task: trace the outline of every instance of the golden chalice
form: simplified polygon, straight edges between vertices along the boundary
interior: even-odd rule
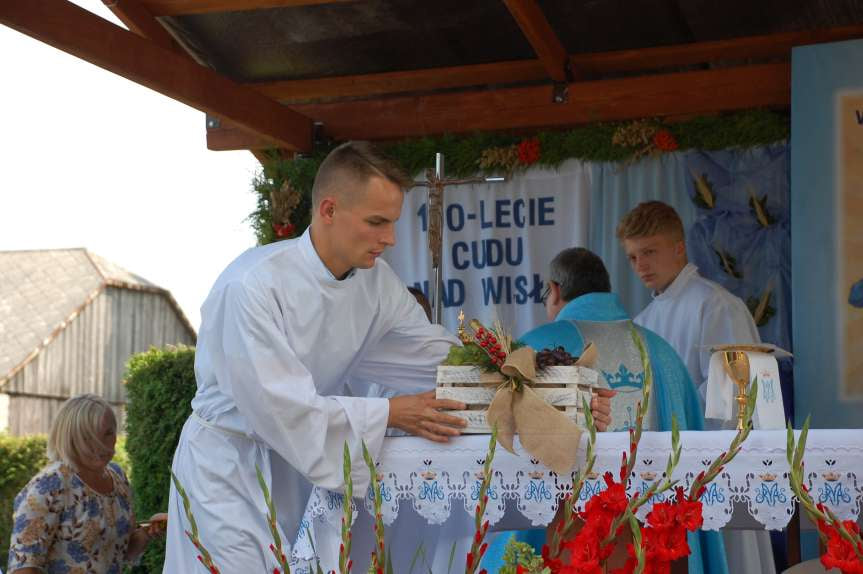
[[[750,379],[750,366],[748,356],[745,352],[737,350],[728,350],[723,352],[724,364],[725,370],[729,376],[738,386],[738,392],[736,399],[738,406],[737,430],[743,429],[747,400],[747,389]]]

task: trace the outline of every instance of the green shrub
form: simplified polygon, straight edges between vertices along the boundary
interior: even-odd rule
[[[126,448],[134,471],[131,479],[135,502],[135,512],[140,521],[157,512],[166,512],[168,507],[171,462],[184,422],[191,412],[191,402],[196,390],[194,371],[194,349],[185,347],[155,349],[133,356],[129,362],[126,375],[128,398],[126,418],[127,434]],[[161,573],[164,559],[164,539],[160,542],[153,541],[134,573]]]
[[[8,548],[11,534],[12,518],[12,502],[17,494],[47,461],[45,453],[46,447],[46,440],[45,436],[17,437],[0,434],[0,564],[4,570],[8,560]]]

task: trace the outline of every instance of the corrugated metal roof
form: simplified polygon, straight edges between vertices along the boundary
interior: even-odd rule
[[[82,248],[70,249],[19,251],[0,251],[0,384],[33,358],[60,331],[107,285],[164,294],[175,308],[182,321],[195,333],[188,321],[168,291]]]

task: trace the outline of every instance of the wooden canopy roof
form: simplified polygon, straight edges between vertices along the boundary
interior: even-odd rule
[[[863,37],[863,4],[854,0],[725,0],[721,2],[682,0],[103,0],[131,31],[117,26],[65,0],[4,0],[0,5],[1,23],[206,112],[208,148],[217,150],[282,148],[285,152],[310,151],[317,137],[340,139],[390,139],[447,133],[563,127],[589,122],[651,117],[674,117],[759,107],[787,107],[790,102],[790,51],[793,46]]]

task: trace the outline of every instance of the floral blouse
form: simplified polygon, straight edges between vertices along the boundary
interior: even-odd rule
[[[115,486],[110,494],[100,494],[85,484],[68,465],[55,461],[38,473],[17,496],[13,503],[13,525],[9,555],[8,571],[30,567],[37,568],[48,574],[120,574],[135,520],[131,505],[131,490],[127,479],[118,465],[110,463],[107,468]]]

